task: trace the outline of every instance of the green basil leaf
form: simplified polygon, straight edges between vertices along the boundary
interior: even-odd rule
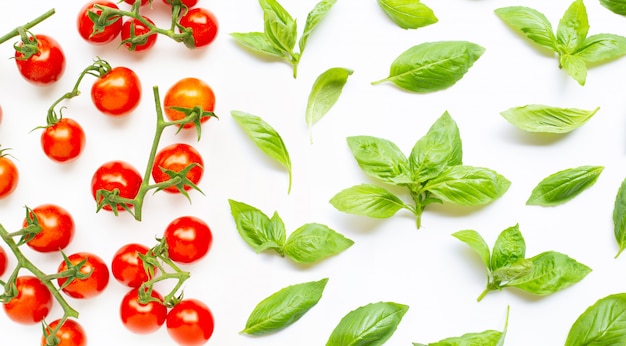
[[[346,138],[348,145],[353,155],[361,169],[369,176],[379,179],[384,182],[397,185],[402,184],[408,184],[413,182],[410,172],[408,160],[396,144],[388,140],[369,136],[354,136]]]
[[[349,69],[336,67],[327,70],[317,77],[312,87],[308,100],[306,111],[306,122],[309,129],[327,113],[338,100],[342,92],[344,86],[347,82],[348,77],[354,72]]]
[[[500,286],[523,276],[528,275],[532,271],[534,266],[532,260],[523,258],[522,258],[515,262],[499,268],[495,270],[491,273],[494,282]]]
[[[256,52],[280,58],[285,58],[285,53],[275,48],[272,43],[264,32],[251,32],[247,33],[232,33],[230,34],[238,43],[246,48]]]
[[[587,71],[587,67],[584,60],[576,55],[565,54],[560,56],[560,66],[575,80],[583,87],[586,81]]]
[[[421,93],[431,92],[445,89],[452,86],[463,77],[484,52],[485,48],[473,43],[464,41],[442,41],[438,42],[427,42],[412,47],[399,55],[391,64],[389,76],[381,80],[373,82],[374,85],[386,82],[392,82],[401,88],[410,91]]]
[[[296,322],[308,311],[320,301],[328,279],[326,278],[319,281],[309,282],[292,285],[284,288],[274,293],[260,302],[254,309],[248,318],[245,328],[242,333],[254,335],[263,335],[273,333],[283,329]]]
[[[551,294],[570,286],[582,280],[585,276],[591,272],[591,269],[585,265],[580,263],[564,254],[553,251],[548,251],[530,258],[533,264],[532,272],[509,282],[506,286],[516,287],[529,293],[541,296]]]
[[[579,166],[581,167],[572,168],[560,171],[545,178],[535,187],[526,203],[528,205],[555,206],[566,202],[572,199],[591,186],[596,182],[604,167],[600,166]]]
[[[504,230],[499,235],[494,245],[492,252],[490,267],[492,271],[509,266],[525,257],[526,246],[525,241],[519,229],[519,225],[517,224]]]
[[[620,15],[626,15],[626,1],[624,0],[600,0],[601,5],[613,12]]]
[[[617,242],[619,247],[619,251],[615,257],[618,257],[624,249],[626,249],[626,180],[623,180],[616,196],[613,213],[614,233]]]
[[[591,117],[597,113],[599,107],[593,110],[586,110],[571,108],[564,108],[554,107],[538,104],[532,104],[524,106],[511,108],[500,113],[505,119],[515,126],[525,131],[531,132],[552,133],[568,133],[578,128],[587,122]]]
[[[615,59],[626,55],[626,37],[612,34],[598,34],[596,35],[592,35],[586,38],[579,50],[575,52],[575,56],[579,57],[587,63],[599,63]]]
[[[601,345],[622,345],[626,344],[626,293],[620,293],[607,296],[597,301],[580,315],[571,327],[564,346]]]
[[[412,172],[415,174],[419,182],[424,182],[435,177],[441,173],[445,168],[462,164],[462,144],[457,124],[446,110],[430,128],[426,135],[419,139],[413,148],[409,157],[409,161]]]
[[[292,51],[295,45],[297,34],[297,27],[296,22],[286,10],[275,0],[259,0],[259,3],[264,12],[264,25],[265,33],[276,49],[287,53]]]
[[[277,212],[275,212],[270,220],[269,228],[267,231],[269,238],[276,242],[280,247],[284,246],[286,239],[286,231],[283,220],[280,217]],[[282,250],[278,252],[282,253]]]
[[[290,157],[286,147],[281,137],[275,129],[258,116],[239,111],[231,111],[231,115],[235,120],[243,129],[256,146],[260,149],[267,155],[277,161],[287,169],[289,177],[289,182],[288,191],[291,191],[292,173],[292,167]]]
[[[285,254],[294,261],[300,263],[313,263],[339,253],[345,250],[354,244],[354,242],[326,226],[315,223],[310,223],[302,226],[290,234],[284,246]]]
[[[254,248],[257,253],[261,252],[268,249],[273,249],[280,252],[284,243],[284,232],[281,237],[279,233],[275,232],[273,222],[268,216],[258,209],[241,202],[234,201],[229,199],[229,203],[231,208],[231,213],[235,221],[237,230],[244,241]]]
[[[481,259],[487,268],[491,268],[490,261],[490,250],[488,245],[479,233],[473,230],[464,230],[453,233],[452,236],[462,241],[471,247],[471,248],[478,253]]]
[[[348,345],[375,346],[383,345],[394,333],[409,307],[406,305],[390,302],[380,302],[366,305],[358,308],[350,312],[342,318],[331,334],[325,346],[344,346]]]
[[[316,4],[314,8],[308,13],[304,28],[303,33],[299,41],[299,50],[300,56],[305,49],[309,38],[312,33],[317,26],[326,16],[332,7],[336,2],[336,0],[322,0]]]
[[[560,53],[564,53],[569,54],[575,52],[583,43],[588,33],[589,27],[588,18],[586,8],[582,0],[575,0],[568,8],[559,22],[556,35],[560,49]]]
[[[424,189],[430,192],[439,199],[460,205],[471,206],[483,205],[491,202],[502,196],[508,189],[511,183],[505,177],[490,169],[470,166],[453,166],[445,170],[438,176],[430,180],[425,184]]]
[[[502,335],[502,332],[494,330],[488,330],[478,333],[468,333],[458,337],[450,337],[434,343],[424,344],[413,343],[414,346],[473,346],[477,345],[484,346],[496,346]]]
[[[347,213],[358,215],[368,216],[374,218],[387,218],[392,216],[399,210],[403,208],[410,209],[399,198],[384,188],[368,184],[361,184],[343,190],[333,197],[329,202],[338,210]]]
[[[554,52],[557,52],[557,40],[554,34],[552,26],[545,16],[545,15],[531,8],[520,6],[513,6],[495,9],[495,14],[503,21],[512,28],[521,32],[529,39],[533,42]]]
[[[404,29],[415,29],[433,24],[438,22],[438,18],[435,16],[433,11],[427,6],[423,4],[418,0],[378,0],[378,4],[385,13],[395,24]]]

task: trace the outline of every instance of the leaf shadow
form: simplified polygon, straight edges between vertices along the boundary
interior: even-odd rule
[[[429,204],[425,209],[424,214],[430,213],[434,213],[445,216],[450,217],[462,217],[470,215],[479,211],[487,207],[489,204],[477,206],[464,206],[443,202],[445,203],[439,204]]]
[[[540,146],[548,146],[561,141],[568,137],[569,133],[560,134],[552,133],[537,133],[525,131],[515,127],[511,127],[505,135],[506,139],[511,139],[516,142],[527,145]]]

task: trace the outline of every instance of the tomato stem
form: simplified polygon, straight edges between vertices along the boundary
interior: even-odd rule
[[[19,26],[14,29],[1,37],[0,38],[0,44],[5,42],[14,37],[20,36],[20,31],[26,31],[31,28],[40,23],[51,16],[55,13],[55,9],[53,8],[31,21],[21,26]],[[27,41],[23,43],[27,43]]]

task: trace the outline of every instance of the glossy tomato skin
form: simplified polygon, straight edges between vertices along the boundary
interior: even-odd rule
[[[134,33],[134,37],[146,34],[150,32],[150,28],[138,19],[132,18],[123,23],[121,34],[122,41],[125,41],[131,38],[131,33]],[[156,43],[158,35],[157,33],[153,33],[149,35],[144,43],[134,45],[129,42],[124,42],[124,44],[129,50],[138,52],[147,50],[153,47]],[[154,22],[150,19],[144,16],[142,18],[154,26]]]
[[[11,194],[16,188],[18,184],[19,178],[19,172],[17,167],[13,161],[5,155],[3,156],[0,151],[0,199],[4,198]]]
[[[170,87],[166,93],[164,100],[164,111],[167,118],[171,121],[179,120],[185,117],[185,113],[171,108],[172,107],[193,108],[199,105],[204,111],[213,112],[215,107],[215,95],[211,87],[206,83],[198,78],[188,77],[180,80]],[[194,128],[194,123],[184,124],[183,128]],[[210,116],[201,117],[201,123],[208,121]]]
[[[85,264],[81,267],[80,272],[84,274],[92,273],[87,278],[81,279],[74,279],[61,290],[71,297],[81,299],[94,297],[100,294],[107,287],[109,280],[109,271],[107,266],[103,260],[98,256],[92,253],[84,252],[79,252],[68,256],[69,261],[74,265],[78,265],[81,261],[86,260]],[[69,269],[64,260],[59,266],[57,272],[61,272]],[[57,282],[60,288],[66,283],[67,278],[58,278]]]
[[[172,339],[180,345],[185,346],[201,345],[207,342],[212,335],[214,328],[214,318],[211,311],[205,304],[198,300],[194,299],[185,299],[172,308],[167,315],[166,324],[168,333]]]
[[[119,66],[113,68],[103,76],[96,80],[92,86],[91,91],[91,96],[93,103],[99,111],[111,116],[122,116],[128,114],[138,106],[141,98],[142,87],[138,76],[134,71],[125,67]]]
[[[111,265],[111,271],[115,279],[122,284],[129,287],[138,287],[143,283],[149,280],[150,278],[144,267],[144,263],[138,254],[146,255],[150,249],[142,244],[132,243],[123,246],[117,250],[113,257]],[[156,273],[157,268],[153,267],[154,272]]]
[[[32,209],[32,214],[34,214],[41,229],[33,238],[27,241],[27,245],[31,248],[39,252],[55,252],[63,249],[67,247],[73,238],[75,231],[75,224],[71,215],[66,209],[54,204],[43,204]],[[27,227],[27,220],[25,219],[22,226]]]
[[[155,182],[158,183],[171,179],[161,168],[172,171],[179,172],[192,163],[197,165],[190,169],[186,175],[187,179],[196,185],[200,182],[204,171],[204,162],[199,152],[193,147],[184,143],[177,143],[166,146],[157,152],[152,170],[152,176]],[[163,190],[172,193],[179,193],[180,191],[174,186],[170,186]],[[182,189],[189,190],[192,188],[190,185],[184,185]]]
[[[122,20],[119,18],[111,24],[106,26],[103,31],[93,35],[94,24],[89,17],[90,12],[99,15],[103,11],[94,5],[99,5],[109,7],[115,9],[119,9],[119,7],[113,2],[106,0],[92,0],[84,5],[80,10],[77,19],[77,28],[80,35],[85,41],[95,45],[103,45],[113,41],[119,36],[122,26]]]
[[[66,60],[63,50],[57,41],[49,36],[40,34],[35,36],[37,42],[38,52],[26,59],[23,53],[16,50],[15,55],[15,60],[19,72],[26,80],[35,85],[42,86],[50,85],[60,79],[64,72],[66,64]],[[33,36],[29,38],[33,42]],[[21,42],[19,46],[24,45]]]
[[[180,0],[180,2],[182,5],[190,8],[196,5],[198,1],[199,0]],[[161,0],[166,4],[170,5],[176,0]]]
[[[58,122],[45,128],[41,136],[41,145],[45,155],[54,161],[61,163],[68,163],[74,161],[81,153],[85,145],[86,139],[84,131],[78,122],[70,118],[61,118]]]
[[[139,288],[133,288],[124,296],[120,305],[120,317],[124,326],[130,331],[137,334],[147,334],[155,332],[164,324],[167,314],[167,307],[162,303],[163,297],[156,291],[152,289],[151,298],[155,298],[159,301],[151,301],[145,304],[140,303],[139,298]]]
[[[128,4],[132,5],[134,4],[136,0],[125,0],[123,1],[127,3]],[[141,0],[141,6],[146,5],[149,1],[150,0]]]
[[[92,195],[96,200],[96,194],[98,190],[103,190],[112,191],[118,188],[120,197],[131,199],[135,198],[142,184],[142,178],[139,172],[131,165],[123,161],[110,161],[100,166],[93,175],[91,183]],[[112,210],[111,206],[105,205],[103,209],[108,210]],[[120,211],[125,209],[120,205],[116,208]]]
[[[87,346],[87,337],[85,331],[81,325],[76,321],[72,319],[67,319],[56,333],[55,336],[57,337],[59,342],[56,346]],[[57,327],[61,320],[56,320],[51,322],[46,329],[46,336],[49,336],[52,331]],[[45,336],[41,339],[41,346],[46,346],[47,344]]]
[[[194,40],[195,48],[205,47],[214,41],[218,33],[218,21],[214,14],[209,10],[202,8],[191,8],[181,18],[179,24],[186,28],[192,29],[192,36]]]
[[[21,276],[16,279],[16,285],[18,293],[13,299],[2,305],[8,317],[15,322],[23,324],[35,324],[41,322],[49,313],[53,305],[53,300],[52,295],[46,286],[36,277],[29,275]]]
[[[0,249],[0,277],[5,273],[8,265],[8,259],[5,251],[1,246]]]
[[[196,217],[190,216],[183,216],[171,221],[164,232],[164,238],[167,245],[169,258],[174,261],[181,263],[191,263],[200,259],[206,255],[210,249],[213,241],[213,237],[212,232],[207,224],[202,220]]]

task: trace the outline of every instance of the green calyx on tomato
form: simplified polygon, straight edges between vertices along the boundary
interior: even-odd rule
[[[52,8],[36,18],[21,26],[19,26],[2,36],[0,38],[0,44],[5,42],[12,38],[20,36],[22,39],[20,50],[25,53],[24,58],[27,59],[38,52],[36,42],[31,41],[31,40],[26,33],[29,29],[42,22],[54,14],[56,9]],[[16,44],[14,46],[18,48],[19,44]]]

